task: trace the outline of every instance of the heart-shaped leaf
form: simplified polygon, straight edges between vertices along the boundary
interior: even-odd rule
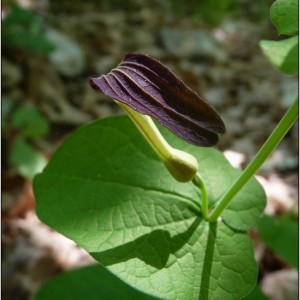
[[[279,34],[295,35],[298,34],[298,17],[299,7],[298,0],[277,0],[272,4],[270,12],[272,22],[273,22]]]
[[[76,242],[119,277],[136,288],[164,299],[230,299],[238,299],[247,294],[255,284],[257,273],[251,242],[247,234],[241,230],[249,229],[259,218],[264,206],[264,194],[258,183],[246,185],[234,201],[239,204],[230,209],[236,212],[225,219],[230,228],[222,222],[208,224],[202,219],[200,208],[200,191],[191,183],[178,183],[168,172],[127,117],[111,117],[90,124],[75,131],[60,147],[42,174],[38,175],[34,181],[34,189],[37,201],[37,213],[42,221]],[[210,206],[214,204],[238,174],[229,164],[221,153],[214,149],[200,148],[187,144],[166,130],[161,130],[173,146],[193,154],[198,160],[208,191]],[[244,223],[238,216],[240,211],[249,216]],[[240,228],[235,232],[233,225]]]

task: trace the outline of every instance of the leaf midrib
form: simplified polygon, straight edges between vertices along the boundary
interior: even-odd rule
[[[187,197],[184,195],[176,193],[177,192],[172,193],[169,191],[161,189],[161,190],[151,187],[147,187],[131,184],[133,183],[120,182],[116,181],[106,180],[99,178],[85,177],[81,177],[77,175],[72,175],[60,174],[49,172],[45,172],[40,175],[44,174],[57,177],[61,177],[65,178],[89,181],[94,181],[106,183],[106,184],[119,185],[131,188],[141,189],[145,191],[149,191],[165,195],[169,195],[173,197],[178,198],[178,200],[186,203],[192,207],[198,213],[200,213],[200,196],[199,199],[199,204],[192,198]]]

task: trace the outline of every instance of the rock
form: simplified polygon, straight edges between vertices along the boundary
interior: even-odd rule
[[[298,159],[295,157],[285,157],[283,160],[278,162],[276,166],[275,165],[276,170],[283,172],[293,171],[297,171],[299,164]]]
[[[296,189],[289,185],[284,182],[279,176],[275,174],[271,174],[267,179],[261,176],[256,176],[256,178],[260,183],[263,187],[266,193],[267,199],[267,205],[265,209],[265,214],[273,215],[279,213],[283,213],[287,211],[293,211],[297,206],[297,199],[298,197]]]
[[[253,140],[258,140],[256,141],[262,140],[260,139],[265,140],[275,127],[272,122],[269,121],[271,120],[264,115],[260,115],[256,113],[251,113],[248,109],[248,115],[245,115],[244,122],[243,126],[245,130],[249,131],[249,134],[253,135]]]
[[[69,97],[66,96],[65,86],[59,77],[54,73],[48,70],[47,76],[40,77],[37,92],[36,99],[43,99],[38,103],[39,107],[44,114],[53,122],[64,124],[80,125],[85,123],[91,120],[91,116],[89,115],[78,107],[74,106],[71,102],[68,101]]]
[[[124,47],[127,49],[135,49],[142,48],[146,49],[151,46],[155,44],[155,39],[152,32],[149,30],[144,29],[146,30],[140,31],[141,30],[136,31],[130,30],[127,33],[128,37],[129,38],[124,40]]]
[[[167,27],[163,27],[159,32],[159,40],[164,49],[171,55],[179,57],[199,58],[208,57],[212,58],[215,60],[222,62],[227,60],[227,54],[226,50],[222,49],[221,45],[209,32],[199,29],[174,29]]]
[[[284,268],[283,270],[277,271],[266,275],[263,279],[261,285],[263,291],[268,297],[268,299],[275,300],[291,300],[298,299],[298,272],[293,269],[289,270]]]
[[[245,129],[240,120],[234,115],[234,111],[233,110],[233,115],[229,114],[230,111],[229,111],[225,114],[220,111],[223,120],[225,124],[226,129],[226,133],[224,134],[230,134],[235,138],[244,136],[245,130]],[[237,109],[238,111],[238,106]]]
[[[286,147],[284,142],[283,144],[282,142],[268,158],[262,166],[260,170],[261,172],[266,174],[269,173],[273,172],[276,170],[280,172],[292,172],[297,170],[298,168],[298,157],[289,151],[288,144]]]
[[[231,147],[231,150],[241,153],[245,154],[247,158],[252,157],[255,153],[255,147],[252,141],[245,137],[246,138],[241,138],[233,140]]]
[[[242,169],[242,167],[245,162],[245,155],[243,153],[239,153],[231,150],[227,150],[223,152],[223,153],[226,158],[234,168]]]
[[[298,94],[298,78],[285,75],[283,75],[283,79],[281,83],[282,96],[280,97],[281,105],[284,109],[288,109],[292,104],[296,98]]]
[[[94,67],[97,76],[100,76],[107,73],[111,71],[111,69],[115,67],[118,63],[118,61],[113,56],[109,55],[106,55],[102,56],[95,62]]]
[[[53,44],[55,48],[49,55],[49,59],[52,63],[58,72],[68,77],[73,77],[81,73],[84,67],[85,63],[84,54],[80,46],[69,38],[68,36],[61,32],[51,28],[48,28],[45,32],[45,36],[49,42]]]
[[[226,96],[226,89],[225,87],[220,85],[221,86],[216,86],[207,90],[207,91],[203,93],[203,97],[211,106],[215,108],[222,107],[222,104],[224,104],[224,99]],[[240,115],[238,114],[235,116],[237,117]],[[233,108],[234,110],[234,107]],[[240,114],[240,111],[239,112]]]

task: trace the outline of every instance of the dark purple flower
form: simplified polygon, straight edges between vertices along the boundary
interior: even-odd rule
[[[166,67],[156,60],[147,55],[141,54],[133,53],[126,55],[119,65],[109,73],[96,78],[91,78],[89,82],[94,89],[102,91],[106,95],[119,101],[129,106],[142,114],[148,115],[158,120],[160,124],[166,127],[182,139],[192,144],[199,146],[213,146],[218,142],[219,134],[225,133],[225,126],[222,120],[212,107],[211,107],[182,81],[177,77]]]

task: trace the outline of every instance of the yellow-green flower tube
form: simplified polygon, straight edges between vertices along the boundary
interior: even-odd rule
[[[181,182],[186,182],[192,180],[195,176],[197,172],[198,168],[198,163],[195,157],[188,153],[177,149],[172,147],[168,143],[161,134],[151,118],[151,117],[142,114],[134,110],[128,106],[116,100],[113,100],[124,109],[147,141],[153,149],[161,159],[173,177],[177,180]]]

